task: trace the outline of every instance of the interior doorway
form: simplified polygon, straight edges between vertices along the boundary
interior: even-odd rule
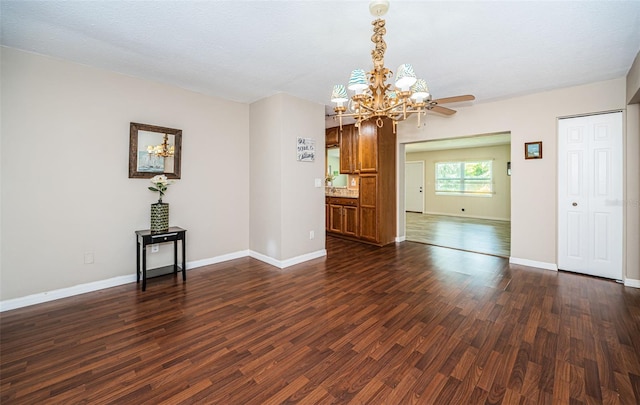
[[[511,225],[511,186],[510,181],[511,133],[500,133],[405,144],[405,234],[406,240],[462,250],[505,257],[510,257]],[[422,211],[414,212],[410,187],[418,161],[423,168]]]
[[[622,279],[623,269],[623,121],[622,112],[611,113],[561,119],[558,122],[558,267],[563,270],[578,272],[613,279]]]
[[[405,164],[405,211],[408,212],[420,213],[420,214],[424,213],[424,202],[425,204],[424,195],[424,177],[425,173],[423,161],[407,161]]]

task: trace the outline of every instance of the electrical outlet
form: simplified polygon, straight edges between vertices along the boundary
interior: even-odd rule
[[[85,252],[84,255],[84,263],[87,264],[93,264],[94,262],[94,256],[93,252]]]
[[[151,247],[151,252],[154,253],[158,252],[159,250],[159,244],[152,244]]]
[[[315,235],[315,234],[313,230],[311,230],[309,234],[309,239],[314,239]]]

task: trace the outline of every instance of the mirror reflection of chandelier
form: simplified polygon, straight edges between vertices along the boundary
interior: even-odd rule
[[[162,144],[156,145],[155,146],[151,145],[147,146],[147,151],[149,154],[153,154],[160,157],[173,157],[175,152],[175,146],[168,143],[168,134],[164,134]]]
[[[373,35],[370,40],[376,45],[371,52],[374,68],[367,73],[362,69],[353,69],[347,88],[356,93],[349,99],[345,85],[335,85],[332,92],[331,101],[336,103],[335,111],[342,127],[342,117],[353,117],[356,121],[356,126],[360,127],[362,121],[375,118],[378,127],[383,127],[383,118],[389,118],[393,123],[393,130],[395,134],[397,122],[404,120],[413,113],[418,115],[418,126],[420,126],[420,116],[425,115],[427,110],[432,110],[447,115],[455,114],[455,111],[438,105],[447,102],[470,101],[476,98],[470,95],[451,97],[444,99],[432,100],[425,80],[416,78],[415,72],[410,64],[401,64],[396,73],[394,90],[385,81],[393,76],[392,72],[384,66],[384,54],[387,47],[383,37],[386,32],[385,20],[379,18],[388,12],[389,0],[372,0],[369,6],[370,13],[377,19],[372,22],[373,28]]]

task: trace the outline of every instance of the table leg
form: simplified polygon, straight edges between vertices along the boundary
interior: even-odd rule
[[[136,264],[136,282],[139,283],[140,279],[140,242],[138,236],[136,239],[137,252],[136,259],[137,257]]]
[[[146,264],[146,246],[143,242],[142,249],[143,249],[142,256],[142,268],[143,266],[142,273],[142,291],[146,290],[147,273]]]
[[[177,245],[178,241],[176,240],[174,240],[174,263],[173,267],[174,271],[174,275],[177,275],[178,264],[177,259],[177,252],[178,250]]]
[[[184,235],[182,241],[182,269],[183,281],[186,281],[186,252],[185,254],[186,248],[185,250],[186,244],[186,235]]]

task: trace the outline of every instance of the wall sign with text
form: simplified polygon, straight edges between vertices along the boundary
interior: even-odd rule
[[[303,138],[297,137],[297,160],[304,162],[313,162],[315,158],[315,140],[310,138]]]

